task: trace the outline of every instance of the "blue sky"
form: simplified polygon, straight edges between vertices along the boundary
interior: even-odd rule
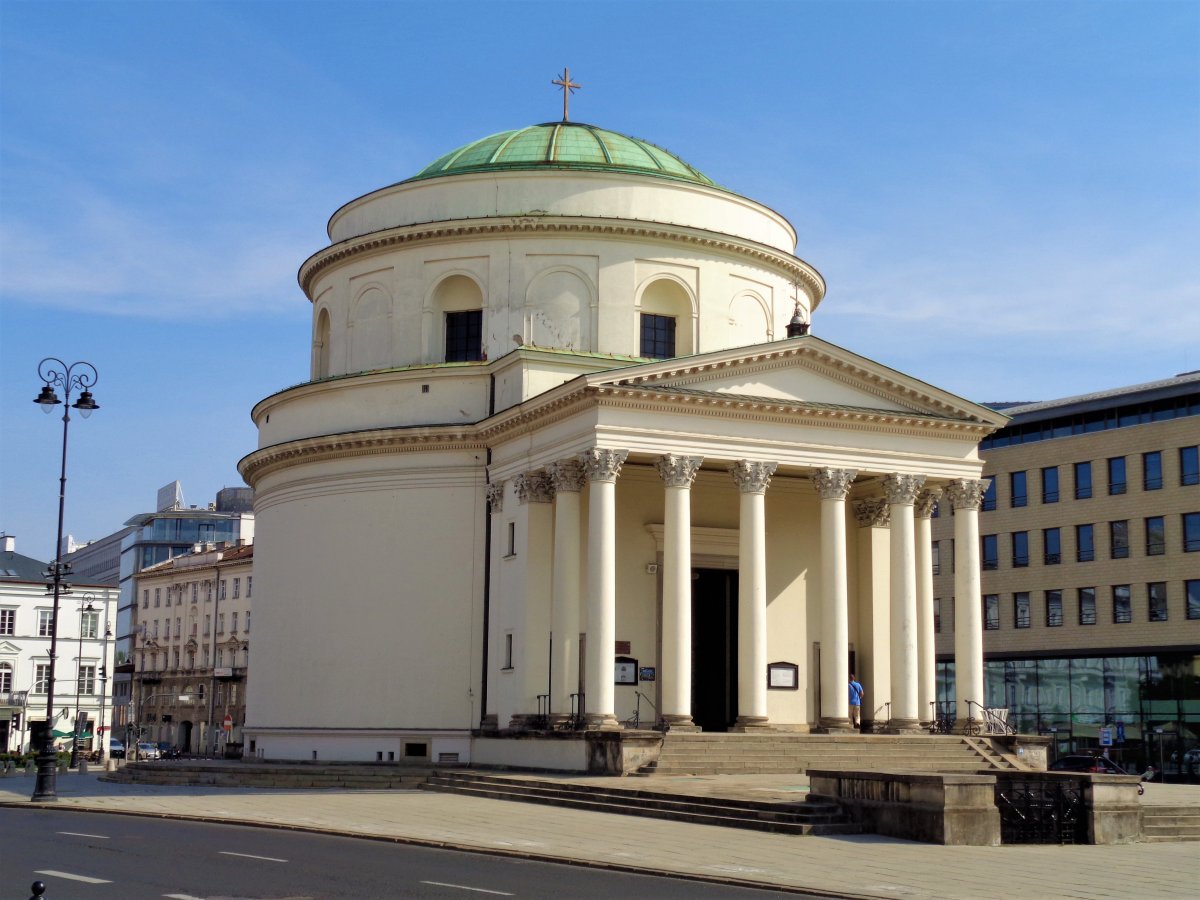
[[[157,487],[179,478],[188,503],[210,503],[220,486],[241,484],[235,462],[256,445],[248,410],[259,398],[307,378],[310,307],[294,281],[299,264],[324,244],[327,217],[346,200],[409,176],[447,150],[486,134],[558,118],[562,105],[549,81],[567,64],[583,88],[572,101],[572,117],[663,144],[714,179],[785,214],[799,230],[798,254],[822,271],[830,290],[813,324],[820,336],[977,401],[1044,399],[1159,378],[1200,367],[1200,9],[1196,2],[796,2],[390,3],[386,2],[70,3],[0,2],[0,530],[17,536],[20,553],[53,557],[61,426],[33,406],[40,358],[88,359],[99,368],[98,414],[72,423],[66,523],[79,540],[100,537],[153,504]]]

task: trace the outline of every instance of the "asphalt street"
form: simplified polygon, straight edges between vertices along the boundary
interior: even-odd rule
[[[796,897],[790,894],[462,852],[408,846],[387,842],[238,826],[54,810],[0,808],[0,896],[27,898],[33,880],[46,883],[45,900],[172,898],[176,900],[215,900],[222,898],[451,898],[463,899],[497,897],[538,898],[741,898]]]

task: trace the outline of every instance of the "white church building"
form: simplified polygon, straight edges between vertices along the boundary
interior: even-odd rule
[[[252,409],[261,440],[239,467],[256,494],[255,639],[245,732],[247,753],[270,759],[545,763],[532,736],[561,741],[565,724],[590,734],[648,728],[797,732],[849,730],[847,681],[852,670],[865,687],[864,714],[904,733],[930,717],[935,681],[930,515],[955,514],[956,684],[960,718],[983,694],[978,515],[983,484],[977,446],[1005,417],[808,333],[826,287],[817,269],[795,255],[797,233],[778,212],[721,187],[655,144],[565,120],[492,135],[450,152],[409,179],[350,201],[328,223],[330,244],[303,263],[298,281],[312,304],[311,380],[265,398]]]

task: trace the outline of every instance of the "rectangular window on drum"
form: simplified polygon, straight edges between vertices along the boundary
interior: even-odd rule
[[[445,360],[449,362],[470,361],[479,361],[483,359],[482,344],[482,310],[446,313],[445,326]]]
[[[646,358],[666,359],[676,356],[676,321],[675,317],[643,313],[640,317],[641,330],[640,355]]]

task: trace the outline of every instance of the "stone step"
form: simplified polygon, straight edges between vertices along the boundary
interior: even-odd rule
[[[1200,811],[1194,810],[1187,814],[1171,814],[1167,815],[1152,813],[1149,809],[1145,809],[1143,813],[1144,824],[1159,827],[1182,827],[1200,829]]]
[[[806,813],[800,808],[803,804],[784,804],[782,809],[772,811],[769,804],[677,795],[654,794],[589,788],[575,784],[550,783],[461,775],[449,776],[440,774],[432,777],[422,789],[520,802],[530,802],[579,809],[791,834],[853,834],[859,831],[835,806],[831,812],[829,803],[816,802],[813,812]]]
[[[414,789],[428,777],[429,770],[419,769],[400,770],[396,767],[350,765],[346,766],[272,765],[193,765],[173,762],[162,763],[131,762],[115,771],[102,774],[99,780],[123,783],[233,787],[269,787],[285,789],[319,788],[328,789]]]

